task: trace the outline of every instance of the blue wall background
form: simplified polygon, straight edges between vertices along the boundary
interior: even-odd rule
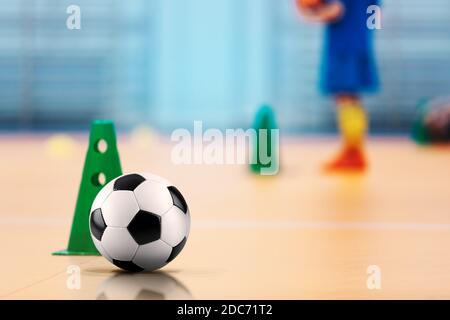
[[[72,129],[87,128],[91,119],[102,117],[116,120],[119,127],[126,128],[144,123],[165,130],[181,127],[191,127],[194,120],[204,120],[205,126],[224,127],[241,127],[249,124],[258,104],[271,103],[276,109],[279,123],[284,130],[322,132],[334,130],[334,113],[331,102],[317,91],[322,28],[302,21],[295,9],[293,0],[78,0],[0,0],[0,129]],[[384,91],[366,99],[374,131],[407,132],[412,121],[417,103],[424,98],[450,94],[450,2],[446,0],[384,0],[383,29],[376,33],[378,58]],[[66,8],[71,4],[80,5],[82,13],[82,30],[66,29]]]

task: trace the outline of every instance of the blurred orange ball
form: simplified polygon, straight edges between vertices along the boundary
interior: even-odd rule
[[[322,1],[323,0],[296,0],[297,4],[297,6],[301,9],[315,9],[323,4]]]

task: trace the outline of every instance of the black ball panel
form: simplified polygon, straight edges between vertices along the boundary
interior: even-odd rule
[[[170,255],[168,259],[167,258],[167,263],[171,262],[182,250],[184,247],[186,243],[187,239],[185,236],[182,241],[179,244],[172,248],[171,254]]]
[[[116,191],[121,190],[130,191],[134,191],[144,180],[145,182],[145,178],[137,174],[129,174],[121,177],[117,179],[114,183],[113,190]]]
[[[130,234],[137,243],[141,245],[155,241],[160,239],[161,233],[161,221],[160,217],[149,212],[144,211],[140,210],[135,216],[128,226],[127,228]]]
[[[103,218],[103,216],[100,208],[98,208],[91,213],[90,220],[90,226],[92,234],[97,240],[101,241],[102,236],[107,226]]]
[[[122,269],[131,272],[140,272],[144,270],[144,269],[139,266],[135,264],[131,261],[127,261],[113,260],[113,264]]]
[[[186,214],[188,210],[188,207],[186,202],[180,191],[175,187],[173,186],[169,186],[168,189],[172,197],[173,203],[173,204],[181,210]]]

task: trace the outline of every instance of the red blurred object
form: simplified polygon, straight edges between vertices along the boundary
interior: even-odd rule
[[[325,165],[324,168],[325,172],[329,173],[338,172],[362,172],[366,170],[367,166],[366,159],[364,153],[361,149],[357,148],[352,148],[348,147],[344,148],[338,156],[330,162]]]
[[[321,0],[296,0],[297,5],[299,9],[316,9],[322,5],[323,5],[323,1]]]

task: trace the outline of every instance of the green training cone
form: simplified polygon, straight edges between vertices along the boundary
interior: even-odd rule
[[[416,142],[417,144],[424,145],[428,144],[431,140],[429,136],[428,131],[425,125],[425,119],[428,112],[428,103],[429,103],[428,99],[422,99],[419,103],[417,108],[417,112],[413,123],[412,132],[412,137]]]
[[[68,247],[66,250],[57,251],[52,254],[57,255],[99,255],[99,254],[91,238],[89,227],[89,217],[91,205],[102,186],[122,174],[121,165],[117,148],[115,131],[113,121],[98,120],[91,123],[89,143],[76,205]]]
[[[253,141],[253,145],[251,146],[253,154],[253,160],[250,166],[250,170],[254,173],[262,175],[274,175],[278,173],[279,167],[279,134],[273,109],[267,105],[263,105],[257,112],[254,120],[253,127],[256,131],[256,141]]]

